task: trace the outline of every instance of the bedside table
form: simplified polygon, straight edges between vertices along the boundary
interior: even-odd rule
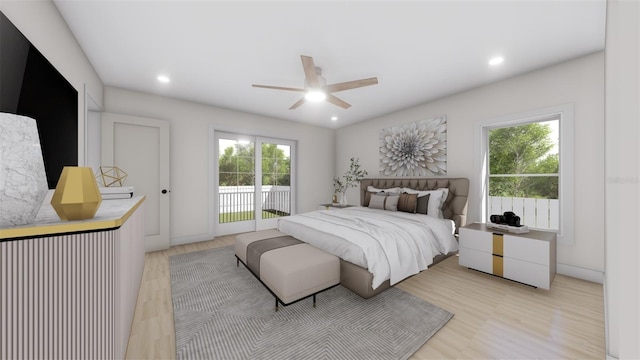
[[[549,289],[556,273],[556,233],[532,230],[528,233],[517,234],[500,231],[496,229],[488,228],[485,224],[473,223],[459,229],[459,264],[463,266],[540,288]]]

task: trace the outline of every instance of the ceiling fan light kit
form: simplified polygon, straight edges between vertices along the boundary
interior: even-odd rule
[[[327,96],[323,91],[319,90],[310,90],[305,94],[305,98],[307,101],[316,102],[323,101],[325,100]]]
[[[302,92],[306,94],[289,108],[291,110],[295,109],[307,101],[325,101],[347,110],[351,105],[333,95],[331,93],[342,91],[378,84],[378,81],[376,77],[326,85],[326,79],[321,74],[321,69],[315,65],[312,57],[301,55],[301,58],[305,75],[304,88],[295,88],[265,85],[251,84],[254,87],[288,91]]]

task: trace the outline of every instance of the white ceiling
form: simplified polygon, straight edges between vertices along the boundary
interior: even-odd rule
[[[510,1],[317,2],[304,1],[269,2],[178,1],[103,1],[53,0],[105,85],[158,94],[247,112],[334,128],[373,118],[448,95],[604,49],[606,0]],[[303,88],[304,76],[300,55],[312,56],[329,84],[377,76],[380,84],[334,94],[352,105],[347,111],[328,103],[307,103],[295,110],[287,109],[300,98],[300,93],[254,88],[252,83]],[[497,54],[506,58],[501,66],[489,67],[488,60]],[[155,79],[160,73],[171,77],[170,84],[161,84]],[[336,115],[339,119],[333,123],[329,117]]]

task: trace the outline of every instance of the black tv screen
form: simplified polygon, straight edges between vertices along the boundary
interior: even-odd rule
[[[50,189],[55,188],[63,166],[78,166],[78,92],[8,19],[4,14],[0,11],[0,112],[10,113],[27,116],[36,120],[38,129],[48,185]]]

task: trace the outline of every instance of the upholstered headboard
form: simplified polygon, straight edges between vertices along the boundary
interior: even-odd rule
[[[365,197],[368,185],[380,189],[399,187],[405,187],[421,191],[428,190],[434,190],[440,188],[449,188],[449,195],[443,206],[443,216],[454,221],[457,228],[466,225],[468,203],[469,183],[468,178],[399,178],[370,178],[362,179],[360,185],[360,204],[364,205]]]

